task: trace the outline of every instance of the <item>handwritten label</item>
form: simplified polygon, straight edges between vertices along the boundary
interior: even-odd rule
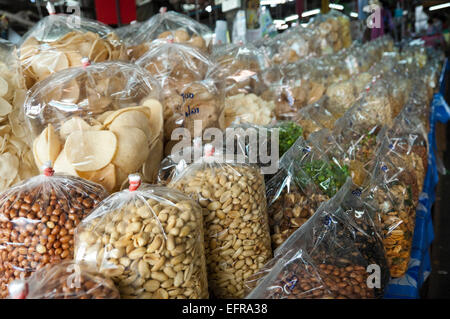
[[[187,106],[187,111],[185,112],[185,116],[188,117],[191,115],[198,114],[199,112],[199,108],[197,107],[192,107],[192,109],[190,105]],[[183,103],[184,102],[189,99],[193,99],[195,95],[192,93],[183,93],[179,95],[181,95],[183,99]]]

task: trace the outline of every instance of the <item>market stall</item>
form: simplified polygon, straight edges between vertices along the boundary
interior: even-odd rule
[[[53,15],[36,24],[18,47],[6,43],[0,54],[0,298],[90,299],[105,298],[144,299],[198,299],[213,298],[326,299],[419,298],[418,290],[430,272],[429,247],[434,235],[431,214],[437,178],[435,123],[450,120],[450,110],[443,97],[444,78],[449,66],[442,53],[413,40],[399,47],[387,36],[366,43],[352,42],[348,17],[336,12],[320,15],[305,27],[298,26],[268,41],[236,45],[212,45],[209,28],[172,12],[162,12],[146,22],[117,31],[83,18],[80,25],[74,27],[65,15]],[[73,282],[83,283],[83,289],[74,287]],[[378,276],[371,285],[373,268]]]

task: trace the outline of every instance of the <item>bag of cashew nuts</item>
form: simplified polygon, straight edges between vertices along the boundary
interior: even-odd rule
[[[245,157],[234,159],[236,155],[217,152],[210,144],[205,146],[205,155],[190,165],[171,181],[169,187],[181,190],[199,202],[203,209],[203,214],[205,234],[205,250],[208,273],[208,278],[211,295],[220,298],[244,298],[244,281],[250,276],[255,273],[271,258],[272,254],[267,216],[264,178],[257,167],[247,164]]]
[[[201,207],[179,191],[163,187],[141,184],[140,175],[129,175],[129,189],[114,194],[107,198],[76,230],[75,260],[91,267],[104,276],[113,280],[121,294],[121,298],[138,299],[199,299],[208,298],[208,292]]]
[[[275,251],[275,257],[262,269],[260,273],[247,280],[246,285],[249,290],[255,287],[246,298],[253,299],[263,298],[278,299],[296,299],[313,298],[342,299],[379,298],[383,296],[383,290],[389,279],[389,271],[381,239],[375,225],[372,221],[370,208],[360,198],[360,192],[349,178],[344,187],[329,201],[321,205],[312,217],[304,224]]]
[[[49,159],[53,162],[55,171],[81,177],[101,184],[109,191],[118,191],[127,180],[128,174],[141,172],[147,182],[154,182],[163,153],[163,108],[160,102],[160,86],[147,71],[133,64],[125,62],[103,62],[91,65],[63,70],[56,73],[36,85],[28,92],[24,107],[25,119],[28,125],[34,157],[38,166]]]
[[[8,294],[8,284],[15,279],[23,279],[47,264],[59,262],[60,260],[73,258],[74,242],[73,238],[75,227],[108,195],[103,187],[77,177],[55,174],[50,163],[46,163],[43,174],[23,181],[4,192],[0,194],[0,298],[6,298]]]
[[[72,67],[82,66],[82,58],[86,58],[94,63],[106,61],[128,61],[125,47],[112,28],[100,22],[72,15],[58,14],[52,14],[42,19],[30,30],[25,34],[18,50],[20,63],[26,82],[26,88],[30,88],[35,83],[43,80],[55,72]]]
[[[147,21],[140,23],[135,26],[131,25],[128,27],[135,30],[130,37],[124,39],[128,46],[127,50],[131,58],[136,59],[142,56],[152,45],[152,41],[157,39],[179,43],[186,44],[208,53],[212,46],[213,32],[208,26],[200,23],[184,14],[181,14],[174,11],[163,12],[153,16]]]
[[[31,277],[21,280],[15,280],[9,284],[9,299],[120,299],[119,292],[115,286],[113,281],[95,272],[83,265],[77,264],[69,260],[53,265],[47,265],[33,273]]]

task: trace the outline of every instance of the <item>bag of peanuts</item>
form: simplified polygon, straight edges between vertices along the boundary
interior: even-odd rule
[[[85,266],[77,264],[69,260],[53,265],[47,265],[33,273],[28,279],[16,280],[9,284],[9,299],[120,299],[119,292],[112,281],[93,271]]]
[[[275,251],[275,257],[260,272],[246,281],[247,289],[253,289],[246,298],[253,299],[263,298],[278,299],[302,299],[307,298],[344,299],[379,298],[383,296],[383,290],[389,279],[389,273],[382,243],[378,230],[371,218],[371,209],[360,198],[361,194],[358,189],[349,179],[342,189],[329,201],[322,204],[311,218],[304,224]]]
[[[93,62],[113,61],[120,60],[124,61],[128,60],[125,47],[121,41],[110,27],[99,22],[78,16],[61,14],[52,14],[42,19],[29,30],[24,36],[18,51],[21,66],[26,82],[26,89],[31,87],[35,83],[43,80],[55,72],[72,67],[82,66],[82,59],[86,58]]]
[[[73,257],[74,245],[73,237],[75,228],[108,194],[102,186],[76,177],[55,174],[50,163],[46,163],[43,174],[23,181],[4,192],[0,194],[0,298],[7,298],[8,284],[15,279],[22,279],[29,276],[35,271],[48,264]]]
[[[109,191],[118,191],[127,180],[128,174],[140,172],[148,182],[154,181],[163,152],[163,108],[160,102],[160,86],[147,71],[133,64],[117,62],[105,62],[59,71],[36,85],[28,92],[24,107],[25,119],[28,125],[35,162],[39,166],[50,159],[54,164],[54,171],[81,177],[101,184]]]
[[[205,236],[205,250],[208,273],[209,288],[212,295],[218,298],[242,298],[244,294],[244,280],[256,272],[271,258],[272,254],[267,216],[264,179],[257,167],[245,163],[245,155],[240,159],[235,159],[235,155],[217,151],[210,144],[205,146],[205,155],[189,165],[178,175],[174,177],[168,186],[182,191],[198,201],[203,209]]]
[[[136,59],[142,56],[152,45],[152,41],[157,39],[176,42],[189,45],[207,53],[211,49],[213,34],[212,30],[207,26],[198,22],[184,14],[173,11],[164,12],[154,15],[148,20],[144,22],[130,25],[129,28],[134,29],[135,33],[128,32],[131,36],[124,39],[128,46],[128,54],[132,59]]]
[[[129,180],[130,188],[109,196],[87,219],[82,221],[76,232],[75,260],[94,268],[99,273],[115,282],[122,298],[135,299],[201,299],[208,298],[208,291],[204,250],[204,242],[201,207],[181,192],[175,190],[141,183],[140,175],[130,175]]]

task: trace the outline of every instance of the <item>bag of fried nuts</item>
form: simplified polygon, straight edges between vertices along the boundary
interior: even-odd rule
[[[209,143],[205,148],[205,155],[189,165],[176,176],[172,180],[168,186],[181,190],[199,202],[203,209],[205,236],[205,249],[208,272],[209,287],[212,295],[218,298],[244,298],[244,280],[256,272],[272,257],[269,229],[267,217],[264,179],[258,167],[248,164],[244,156],[236,159],[234,155],[214,149]]]
[[[54,174],[50,163],[46,163],[43,174],[23,181],[15,186],[0,194],[0,298],[6,298],[8,294],[8,284],[15,279],[22,279],[29,276],[35,271],[50,263],[52,264],[64,259],[69,259],[73,257],[74,245],[73,235],[76,227],[108,194],[102,186],[77,177]]]
[[[286,299],[321,298],[355,299],[364,298],[378,298],[383,296],[383,290],[389,279],[389,271],[381,239],[376,227],[372,221],[370,208],[361,200],[358,188],[349,179],[342,188],[330,201],[323,203],[311,218],[298,229],[294,233],[287,241],[275,251],[275,257],[257,274],[246,281],[247,290],[256,287],[247,295],[248,299],[261,298]]]
[[[75,260],[91,267],[104,276],[113,280],[118,288],[122,298],[131,299],[200,299],[208,298],[208,294],[201,209],[199,205],[181,192],[163,187],[141,184],[140,175],[129,175],[129,189],[111,195],[86,219],[81,223],[76,232]]]
[[[369,183],[368,194],[370,201],[376,209],[376,220],[382,229],[383,241],[389,264],[392,277],[402,277],[406,272],[409,264],[416,219],[416,210],[419,203],[419,198],[425,177],[428,160],[428,141],[424,128],[417,117],[403,117],[403,112],[396,119],[392,128],[383,132],[382,143],[376,157],[376,163]]]
[[[83,265],[77,264],[69,260],[53,265],[47,265],[34,273],[31,277],[21,280],[16,280],[10,283],[9,288],[9,299],[119,299],[120,295],[112,280],[106,278]]]

